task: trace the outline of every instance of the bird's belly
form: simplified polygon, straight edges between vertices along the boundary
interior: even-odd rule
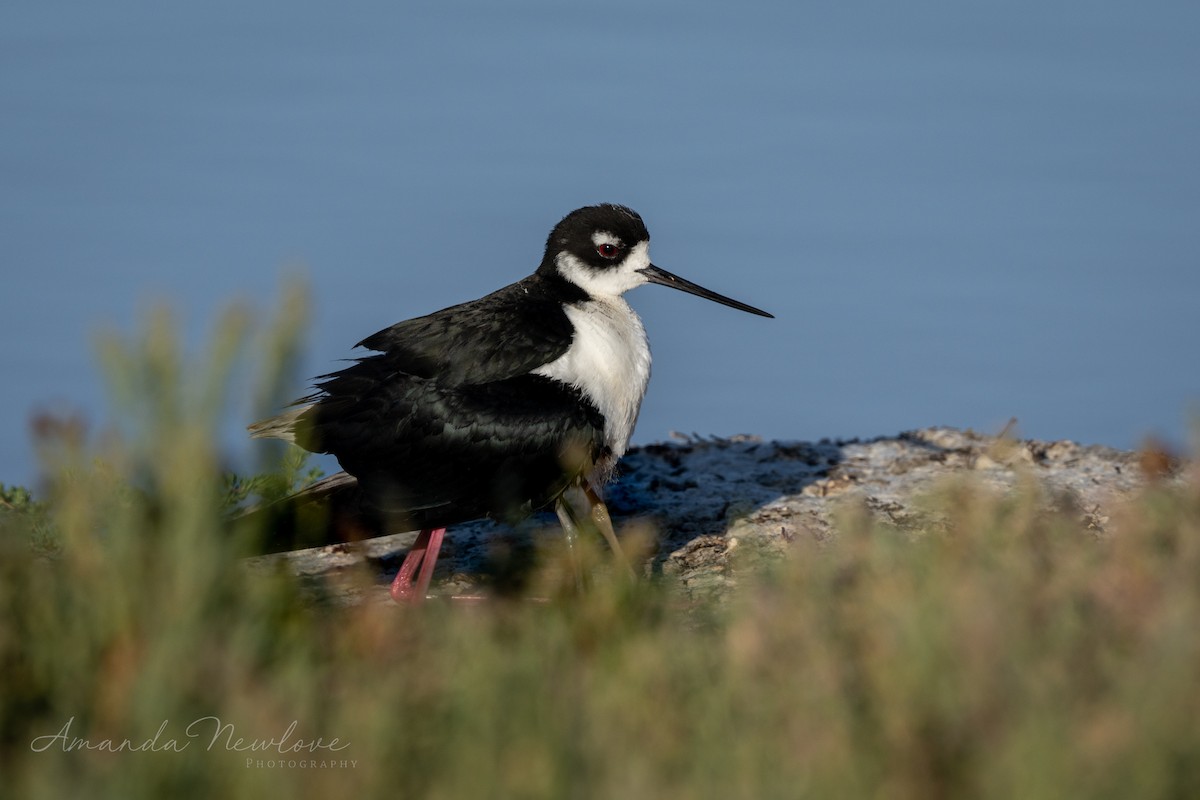
[[[366,471],[360,482],[370,505],[390,516],[403,518],[406,523],[400,529],[441,527],[486,517],[512,523],[552,503],[569,485],[571,478],[551,452],[519,456],[498,456],[469,467],[459,460],[453,474],[441,475],[437,464],[425,461],[425,469],[405,468],[397,464],[387,471]]]
[[[579,390],[543,376],[527,375],[475,386],[443,387],[434,380],[411,378],[395,382],[373,415],[380,427],[366,440],[334,435],[337,442],[330,448],[346,471],[355,476],[373,505],[390,514],[404,515],[416,524],[441,526],[484,516],[513,521],[552,502],[577,476],[588,473],[603,450],[602,419]]]

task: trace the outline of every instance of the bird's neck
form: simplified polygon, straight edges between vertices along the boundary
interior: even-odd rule
[[[521,283],[530,284],[538,290],[565,304],[576,304],[586,302],[593,298],[582,288],[563,277],[555,268],[548,271],[540,267],[534,274]]]
[[[650,376],[651,356],[647,338],[641,320],[621,296],[590,298],[583,302],[567,305],[564,309],[574,329],[571,347],[557,360],[541,368],[536,372],[578,388],[605,418],[605,440],[615,459],[624,453],[633,432]]]

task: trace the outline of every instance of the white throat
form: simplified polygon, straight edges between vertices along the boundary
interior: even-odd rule
[[[567,352],[553,362],[537,369],[533,372],[579,388],[604,416],[606,445],[611,449],[613,462],[625,452],[633,431],[650,376],[651,356],[645,331],[641,320],[621,296],[595,293],[592,300],[568,306],[564,309],[574,328],[573,340]]]

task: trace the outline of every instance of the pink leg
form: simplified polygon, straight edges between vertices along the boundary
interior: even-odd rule
[[[417,596],[421,598],[425,597],[429,588],[436,563],[446,530],[446,528],[430,529],[426,555],[423,560],[417,580]]]
[[[419,604],[425,599],[445,532],[445,528],[422,530],[407,554],[391,586],[390,592],[392,597],[398,604]],[[414,585],[414,574],[420,566],[420,570]]]

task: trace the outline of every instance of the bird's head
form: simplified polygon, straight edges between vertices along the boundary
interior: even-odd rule
[[[649,256],[649,233],[641,217],[628,207],[612,204],[602,204],[578,209],[565,216],[554,228],[548,238],[545,255],[538,271],[544,275],[561,277],[594,298],[615,297],[646,283],[656,283],[694,294],[737,309],[768,317],[773,315],[694,284],[654,265]]]
[[[540,271],[558,275],[594,297],[617,296],[648,281],[642,270],[651,265],[649,254],[649,234],[640,216],[630,209],[618,205],[604,204],[577,209],[562,219],[551,232]]]

